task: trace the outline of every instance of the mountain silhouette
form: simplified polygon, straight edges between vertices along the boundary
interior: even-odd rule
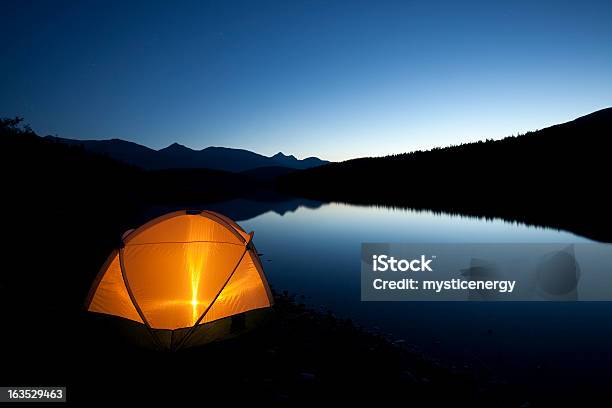
[[[394,155],[383,157],[360,158],[281,175],[278,180],[278,187],[288,193],[316,200],[404,207],[475,216],[492,217],[565,229],[600,240],[612,241],[612,227],[609,215],[612,200],[607,192],[611,167],[609,146],[612,135],[612,108],[607,108],[565,123],[517,136]]]
[[[316,167],[325,164],[330,163],[320,159],[316,157],[308,157],[304,159],[300,160],[292,155],[286,155],[280,152],[271,157],[275,161],[280,165],[286,167],[296,169],[306,169]]]
[[[47,136],[46,139],[74,146],[81,146],[91,152],[107,155],[112,158],[148,170],[188,168],[204,168],[234,172],[241,172],[258,168],[281,166],[293,169],[306,169],[325,164],[329,162],[312,156],[302,160],[279,153],[271,157],[264,156],[247,150],[221,147],[208,147],[201,150],[197,150],[175,143],[159,150],[155,150],[135,143],[119,139],[101,140],[83,140],[69,139],[52,136]]]

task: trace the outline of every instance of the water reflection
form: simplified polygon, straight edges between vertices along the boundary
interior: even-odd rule
[[[507,222],[389,208],[328,204],[302,200],[268,203],[243,200],[204,206],[222,212],[237,220],[246,231],[254,231],[258,250],[263,253],[264,268],[271,284],[277,290],[285,290],[303,297],[304,301],[313,306],[331,310],[364,326],[406,341],[432,354],[464,364],[480,364],[506,376],[528,381],[532,376],[546,376],[555,385],[576,380],[570,372],[580,369],[593,376],[609,375],[611,361],[609,345],[612,340],[612,325],[609,321],[612,302],[542,302],[492,303],[470,302],[360,302],[360,250],[362,242],[442,243],[447,242],[525,242],[568,243],[589,241],[571,233]],[[565,297],[574,295],[571,289],[550,287],[546,280],[546,269],[544,265],[536,283],[539,290]],[[474,259],[473,269],[465,273],[496,273],[493,265],[481,265]],[[576,271],[569,268],[569,281],[576,278]],[[609,284],[610,278],[602,276],[602,283]]]

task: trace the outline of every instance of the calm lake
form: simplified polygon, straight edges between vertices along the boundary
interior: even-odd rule
[[[378,332],[456,365],[478,366],[508,379],[523,379],[535,388],[563,384],[564,388],[585,381],[607,381],[611,370],[610,346],[612,342],[612,302],[361,302],[360,297],[360,251],[362,242],[428,243],[461,242],[473,243],[492,242],[531,242],[554,243],[587,242],[588,240],[567,232],[506,222],[407,210],[301,201],[266,203],[243,200],[235,200],[204,207],[222,212],[235,219],[246,231],[255,231],[254,241],[259,252],[268,278],[274,289],[297,295],[296,299],[321,310],[331,310],[337,317],[348,318],[366,329]]]

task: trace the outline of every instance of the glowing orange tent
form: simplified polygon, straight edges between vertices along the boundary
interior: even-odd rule
[[[158,348],[173,349],[200,344],[230,335],[238,329],[244,329],[257,314],[252,313],[272,305],[273,301],[260,261],[252,241],[253,233],[248,234],[232,220],[214,211],[173,211],[124,234],[120,248],[112,252],[99,273],[90,291],[86,305],[88,311],[117,316],[145,326]]]

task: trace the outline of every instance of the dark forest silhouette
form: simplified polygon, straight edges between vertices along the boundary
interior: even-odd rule
[[[378,158],[362,158],[301,171],[292,171],[282,167],[268,167],[236,173],[205,169],[178,169],[147,171],[86,150],[38,136],[19,119],[2,119],[0,123],[0,167],[3,177],[4,206],[8,214],[21,214],[21,217],[8,217],[4,223],[15,242],[31,240],[30,233],[23,222],[35,224],[37,240],[48,243],[39,248],[40,257],[32,262],[58,257],[58,248],[68,245],[78,248],[79,258],[88,263],[101,264],[123,231],[143,222],[147,208],[188,207],[229,200],[276,201],[278,208],[298,206],[290,195],[323,201],[337,201],[372,205],[395,206],[486,217],[499,217],[509,220],[560,228],[603,241],[611,241],[608,184],[610,169],[607,139],[612,135],[612,109],[605,109],[567,123],[516,137]],[[85,291],[93,276],[79,274],[79,279],[64,282],[53,279],[47,283],[52,286],[62,284],[81,285],[74,293]],[[1,279],[22,279],[23,275],[4,275]],[[264,211],[270,206],[261,204],[259,211]],[[245,212],[237,207],[236,217]]]
[[[405,207],[484,217],[493,217],[568,230],[597,240],[612,241],[610,214],[612,200],[609,193],[609,179],[611,172],[609,145],[612,134],[612,107],[585,116],[570,122],[500,140],[489,140],[430,150],[373,158],[364,158],[335,163],[278,177],[281,190],[301,196],[320,200]]]
[[[15,214],[6,218],[3,225],[15,243],[35,241],[42,244],[36,247],[37,256],[29,261],[28,270],[44,271],[49,260],[56,260],[59,265],[65,251],[71,252],[72,264],[66,267],[74,272],[59,277],[44,273],[36,274],[39,285],[31,286],[29,295],[43,300],[51,293],[47,288],[56,288],[78,298],[87,291],[97,269],[107,255],[116,245],[123,232],[146,221],[148,209],[156,206],[162,208],[179,206],[183,208],[239,198],[282,202],[290,198],[275,191],[269,178],[205,169],[176,169],[147,171],[87,150],[80,146],[73,146],[37,136],[20,118],[0,119],[0,169],[3,180],[3,206],[6,214]],[[0,283],[17,287],[26,287],[33,276],[25,274],[2,274]],[[15,251],[24,251],[23,258],[30,258],[29,246],[15,245]],[[74,289],[67,292],[66,287]]]

